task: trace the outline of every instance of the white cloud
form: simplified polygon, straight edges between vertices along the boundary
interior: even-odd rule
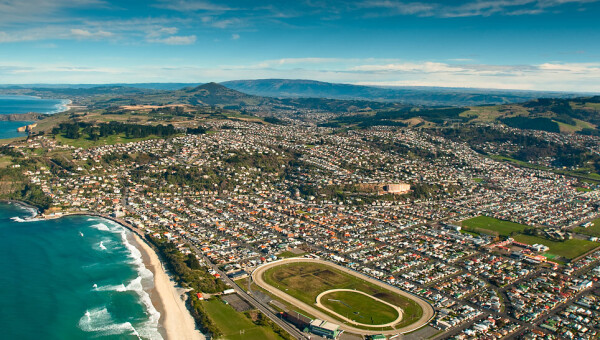
[[[54,0],[50,1],[46,0],[0,0],[0,25],[6,25],[12,23],[24,24],[25,23],[32,23],[36,24],[61,21],[67,16],[62,13],[69,9],[92,7],[104,7],[108,5],[102,0]]]
[[[232,40],[236,40],[240,39],[240,35],[235,33],[233,34],[232,34],[231,38]]]
[[[407,63],[395,64],[373,65],[361,65],[350,68],[353,71],[382,72],[396,72],[400,71],[405,72],[453,72],[464,71],[464,68],[452,66],[444,63],[432,62],[425,62],[423,63]]]
[[[220,12],[233,10],[232,8],[225,5],[213,3],[208,1],[200,1],[196,0],[192,1],[188,0],[160,0],[156,7],[168,9],[178,11],[184,12],[195,11],[216,11]]]
[[[157,43],[161,43],[171,45],[187,45],[194,44],[196,40],[196,36],[194,35],[190,35],[188,36],[171,36],[164,38],[148,39],[148,42]]]
[[[446,4],[442,1],[426,3],[418,2],[408,2],[396,0],[368,0],[360,3],[357,7],[359,9],[372,9],[380,11],[368,13],[367,16],[413,15],[422,16],[430,16],[450,18],[460,17],[483,16],[490,16],[495,14],[516,16],[519,15],[534,15],[543,13],[549,9],[555,8],[567,4],[577,4],[581,5],[600,1],[598,0],[473,0],[455,5],[450,5]]]
[[[161,27],[154,29],[155,28],[150,29],[150,30],[147,35],[148,38],[153,38],[160,37],[166,35],[173,35],[178,33],[178,28],[174,27]]]
[[[107,31],[99,30],[95,32],[85,29],[81,29],[77,28],[75,29],[71,29],[70,32],[72,36],[78,39],[96,39],[112,37],[113,33]]]

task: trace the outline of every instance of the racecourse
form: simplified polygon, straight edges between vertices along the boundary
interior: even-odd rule
[[[315,317],[320,319],[339,324],[341,329],[347,332],[363,335],[383,334],[388,335],[408,333],[425,326],[434,316],[434,311],[431,305],[426,301],[414,295],[370,277],[341,266],[323,260],[304,258],[290,258],[265,264],[256,268],[252,273],[252,280],[260,287],[268,291],[276,297],[289,303],[305,311]],[[319,295],[314,303],[310,305],[266,283],[263,277],[265,271],[269,269],[283,264],[304,262],[318,263],[332,267],[338,270],[356,277],[394,293],[409,299],[417,303],[423,312],[421,317],[415,322],[402,328],[389,330],[369,330],[355,327],[344,322],[360,325],[362,327],[374,327],[371,325],[364,325],[355,322],[335,313],[339,317],[335,318],[323,311],[333,312],[320,304],[320,298],[331,290],[323,292]],[[398,308],[399,315],[395,322],[383,326],[392,326],[401,321],[403,315],[402,310]],[[382,325],[375,326],[381,329]],[[324,308],[322,310],[317,307]]]
[[[365,327],[375,328],[392,327],[402,321],[403,311],[401,308],[394,305],[383,300],[370,295],[361,291],[354,290],[348,289],[333,289],[321,293],[317,296],[316,301],[316,306],[333,314],[338,318],[346,322]],[[346,317],[334,311],[326,306],[322,304],[321,299],[326,295],[335,292],[350,292],[364,295],[376,301],[384,304],[394,309],[398,315],[394,321],[388,323],[382,324],[366,324],[357,322]]]

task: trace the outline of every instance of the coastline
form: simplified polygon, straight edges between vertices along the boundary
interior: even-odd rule
[[[181,297],[184,291],[176,286],[176,284],[167,273],[157,254],[136,232],[132,232],[131,235],[134,241],[134,245],[141,251],[145,267],[154,273],[154,287],[150,293],[152,302],[155,307],[161,314],[159,321],[164,331],[164,336],[166,340],[204,340],[205,337],[197,328],[194,320]]]
[[[165,340],[205,340],[206,338],[197,327],[194,319],[186,306],[185,301],[180,297],[184,292],[182,289],[177,287],[177,283],[171,279],[157,253],[144,238],[144,233],[137,228],[122,220],[96,212],[75,212],[62,214],[59,216],[46,216],[41,213],[39,209],[25,202],[14,200],[0,200],[0,203],[19,205],[33,213],[30,218],[52,219],[77,215],[95,217],[100,217],[117,223],[130,231],[129,236],[132,245],[140,251],[144,266],[153,273],[154,287],[147,290],[150,296],[153,305],[160,314],[159,323],[159,331]]]
[[[46,217],[42,214],[42,218],[58,218],[68,216],[79,215],[100,217],[117,223],[131,232],[130,234],[133,239],[135,247],[141,252],[145,267],[153,273],[154,279],[154,287],[150,290],[150,294],[153,305],[160,313],[159,323],[162,328],[160,333],[165,336],[165,340],[206,340],[205,336],[198,329],[194,320],[185,303],[180,297],[183,292],[179,292],[177,285],[170,277],[158,255],[149,243],[145,241],[143,232],[126,221],[103,214],[95,212],[73,212],[54,217]]]

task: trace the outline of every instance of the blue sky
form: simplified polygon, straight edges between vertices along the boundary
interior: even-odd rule
[[[358,84],[472,87],[600,92],[600,0],[471,0],[463,1],[331,0],[209,1],[175,0],[119,1],[107,0],[0,0],[0,83],[73,83],[198,82],[267,78],[298,78]]]

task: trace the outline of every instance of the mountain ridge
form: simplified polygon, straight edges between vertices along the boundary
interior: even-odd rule
[[[302,79],[255,79],[253,80],[239,80],[220,82],[225,86],[248,94],[281,98],[297,98],[310,97],[348,100],[349,99],[391,102],[414,105],[435,106],[459,106],[492,105],[524,102],[544,97],[563,98],[575,98],[577,94],[565,92],[554,92],[515,90],[505,90],[465,88],[416,87],[383,87],[333,83]]]

